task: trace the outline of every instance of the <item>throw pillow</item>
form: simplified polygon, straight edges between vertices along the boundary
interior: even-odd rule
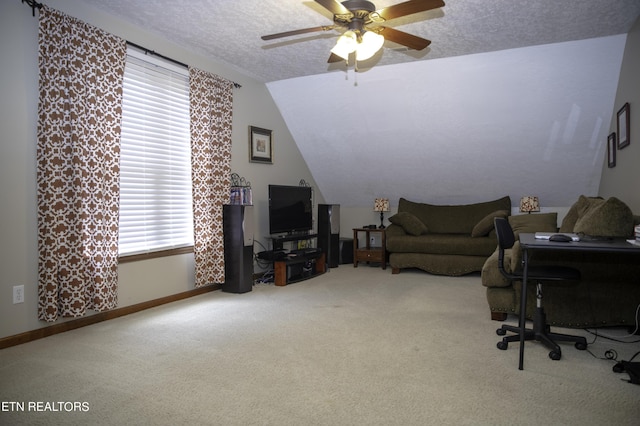
[[[590,208],[582,215],[578,219],[574,227],[573,232],[580,233],[591,236],[612,237],[628,237],[633,234],[633,226],[634,218],[631,210],[625,203],[614,197],[612,197]]]
[[[472,237],[476,237],[487,236],[494,227],[494,217],[500,217],[504,218],[508,217],[509,213],[507,210],[498,210],[489,214],[479,221],[474,227],[471,234]]]
[[[406,212],[399,212],[389,218],[389,221],[394,224],[401,226],[407,233],[416,236],[421,235],[428,232],[427,226],[414,215],[410,213]]]
[[[570,208],[563,220],[560,227],[559,232],[573,232],[576,223],[580,216],[584,215],[587,210],[594,204],[598,204],[604,201],[601,197],[587,197],[582,194],[579,198]]]
[[[557,232],[557,215],[556,211],[551,213],[529,214],[515,215],[509,216],[508,219],[511,226],[517,239],[520,233],[551,232]]]

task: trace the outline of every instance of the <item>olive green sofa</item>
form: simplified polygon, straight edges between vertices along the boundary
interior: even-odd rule
[[[610,326],[635,326],[640,300],[640,257],[625,253],[607,254],[564,251],[546,252],[535,252],[530,262],[571,266],[581,271],[581,282],[561,285],[553,284],[543,286],[544,290],[543,304],[549,325],[578,328]],[[633,238],[633,225],[640,223],[640,217],[634,216],[627,205],[614,198],[606,200],[581,196],[570,209],[558,229],[556,213],[548,213],[510,216],[509,221],[516,235],[522,232],[574,232],[592,236],[605,237],[609,236]],[[497,249],[483,265],[481,276],[482,285],[486,287],[486,295],[492,320],[505,320],[508,314],[519,315],[521,282],[509,282],[498,270],[498,253]],[[509,272],[522,268],[522,253],[518,240],[513,248],[505,251],[505,269]],[[532,319],[536,302],[534,285],[528,285],[526,316]]]
[[[403,198],[399,199],[398,212],[389,218],[391,225],[386,228],[386,248],[389,255],[389,263],[395,275],[405,268],[418,268],[433,274],[458,276],[475,272],[480,272],[486,260],[493,252],[497,245],[493,223],[493,217],[508,217],[511,211],[511,198],[507,196],[493,201],[463,205],[435,205],[410,201]]]

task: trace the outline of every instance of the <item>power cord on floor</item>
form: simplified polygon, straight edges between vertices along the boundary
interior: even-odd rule
[[[255,280],[255,284],[270,284],[274,283],[274,272],[272,269],[265,271],[261,277]]]
[[[598,332],[598,329],[593,330],[585,329],[584,330],[592,335],[593,335],[593,340],[587,344],[587,352],[591,354],[595,358],[605,360],[609,360],[614,362],[618,362],[618,353],[613,349],[609,349],[605,351],[603,356],[601,357],[593,353],[588,347],[592,345],[596,342],[599,337],[608,340],[619,343],[631,344],[640,342],[640,340],[629,341],[627,340],[621,340],[620,338],[608,335],[604,335]],[[633,336],[631,335],[625,336],[619,336],[623,338]],[[632,359],[635,358],[636,354]]]
[[[604,356],[601,357],[593,353],[588,346],[594,344],[598,337],[621,343],[635,343],[640,342],[640,340],[630,341],[621,340],[615,337],[598,334],[597,328],[595,332],[584,329],[588,332],[591,333],[594,337],[593,341],[589,343],[586,350],[592,356],[597,359],[614,362],[612,369],[615,374],[626,373],[629,375],[629,380],[620,378],[624,381],[635,384],[640,385],[640,362],[632,362],[640,353],[640,351],[636,352],[628,361],[620,360],[617,351],[613,349],[609,349],[604,352]],[[629,336],[621,336],[625,338]]]
[[[620,336],[615,336],[603,334],[598,331],[598,329],[592,330],[586,328],[583,330],[594,336],[593,344],[599,338],[610,340],[619,343],[636,343],[640,342],[640,338],[636,340],[631,341],[627,340],[622,340],[622,339],[635,336],[638,337],[635,332],[631,334]]]
[[[254,255],[254,260],[260,269],[264,270],[263,274],[259,278],[255,280],[255,284],[270,284],[274,282],[274,272],[272,268],[273,265],[272,262],[262,259],[261,260],[255,252]],[[256,240],[254,240],[254,244],[255,243],[262,247],[262,249],[266,251],[266,248],[263,244]]]
[[[620,340],[621,339],[632,337],[638,337],[639,332],[640,328],[640,320],[639,316],[640,308],[640,304],[636,307],[635,318],[635,327],[633,331],[629,334],[620,336],[613,336],[599,333],[598,328],[594,331],[585,328],[584,330],[589,333],[595,336],[594,343],[598,337],[600,337],[617,342],[622,343],[636,343],[640,342],[640,338],[639,340],[630,341]]]
[[[595,358],[598,359],[604,360],[617,361],[618,355],[618,354],[615,350],[611,349],[609,349],[604,352],[604,356],[601,357],[595,354],[589,349],[587,347],[587,352]]]

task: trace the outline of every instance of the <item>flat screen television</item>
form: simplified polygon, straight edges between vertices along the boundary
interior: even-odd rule
[[[291,233],[305,232],[311,230],[313,226],[312,207],[312,189],[309,187],[297,186],[269,185],[269,230],[270,234]]]

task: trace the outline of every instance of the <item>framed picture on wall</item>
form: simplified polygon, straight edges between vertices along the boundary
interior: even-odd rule
[[[618,149],[622,149],[630,144],[630,108],[629,103],[625,103],[621,109],[617,113],[617,129],[618,145]]]
[[[250,162],[264,163],[273,164],[273,147],[272,132],[273,131],[257,127],[251,126],[249,128],[249,158]]]
[[[607,141],[607,149],[608,167],[611,168],[615,167],[616,163],[616,133],[614,132],[608,136]]]

